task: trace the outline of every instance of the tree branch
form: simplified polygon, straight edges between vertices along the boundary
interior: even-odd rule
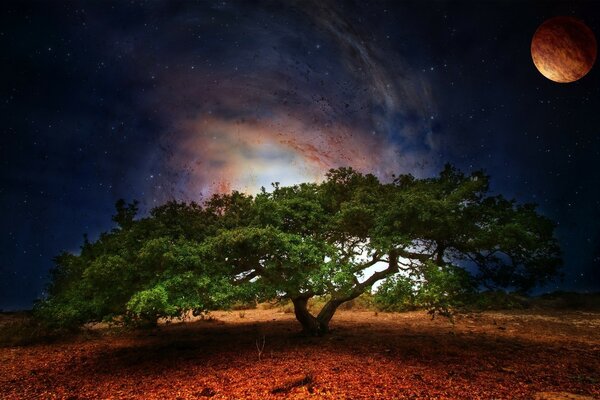
[[[395,249],[398,255],[404,258],[413,259],[420,260],[418,261],[425,262],[431,260],[432,256],[434,255],[427,254],[415,253],[411,252],[401,249]]]
[[[398,254],[397,250],[392,250],[389,255],[389,259],[388,266],[385,270],[376,272],[372,275],[367,280],[362,283],[356,288],[360,290],[360,293],[364,292],[365,289],[371,286],[379,280],[399,271],[398,264]]]
[[[371,260],[363,264],[361,264],[353,268],[352,268],[351,272],[354,273],[358,272],[362,270],[370,267],[381,261],[383,261],[380,257],[380,253],[376,251],[373,255]]]

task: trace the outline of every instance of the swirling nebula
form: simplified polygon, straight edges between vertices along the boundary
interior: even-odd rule
[[[159,179],[154,180],[155,188],[163,188],[162,196],[190,199],[232,189],[253,192],[273,182],[287,184],[321,179],[329,168],[348,166],[383,177],[402,172],[426,173],[437,144],[431,125],[435,111],[428,83],[392,50],[372,42],[377,39],[355,20],[348,20],[336,10],[316,3],[303,2],[281,9],[248,8],[248,15],[237,14],[235,31],[214,23],[221,16],[230,22],[232,11],[225,6],[210,11],[217,17],[198,20],[174,19],[177,27],[165,30],[175,36],[162,38],[156,46],[171,46],[171,62],[153,75],[153,90],[143,101],[147,108],[155,111],[165,126],[152,168],[161,171]],[[139,45],[136,50],[138,61],[153,63],[152,57]],[[198,43],[189,44],[188,32],[199,29],[206,34],[200,34]],[[189,10],[183,10],[182,15],[189,16]]]

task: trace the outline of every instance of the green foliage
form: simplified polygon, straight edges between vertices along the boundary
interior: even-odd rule
[[[464,269],[450,265],[441,266],[430,262],[424,267],[423,276],[424,280],[420,286],[417,296],[417,302],[422,305],[433,315],[437,313],[442,315],[449,316],[453,309],[463,306],[469,295],[474,292],[474,286],[471,276]]]
[[[165,287],[161,285],[158,285],[153,288],[136,292],[126,304],[127,310],[134,315],[146,321],[156,321],[159,316],[174,316],[178,314],[176,307],[169,302],[169,295]]]
[[[202,204],[171,201],[152,210],[143,218],[137,217],[138,203],[118,200],[113,218],[117,226],[91,243],[86,236],[79,254],[63,253],[57,256],[47,297],[36,306],[36,314],[57,327],[77,326],[87,322],[112,320],[155,323],[159,319],[180,317],[191,311],[204,312],[237,304],[318,297],[320,301],[311,301],[312,309],[332,310],[369,292],[375,283],[385,279],[372,301],[385,309],[394,310],[423,306],[434,312],[446,313],[466,302],[469,294],[479,287],[516,289],[525,291],[556,276],[561,261],[553,223],[537,213],[533,205],[520,205],[502,196],[488,196],[489,177],[479,171],[467,176],[449,165],[438,176],[424,180],[401,174],[388,184],[349,168],[331,169],[323,183],[307,183],[286,187],[274,184],[270,193],[263,189],[256,197],[237,192],[215,195]],[[368,268],[378,264],[386,267],[374,274],[367,273]],[[323,318],[332,318],[329,311]]]
[[[373,296],[375,304],[379,310],[386,311],[410,311],[416,309],[420,306],[417,301],[417,290],[415,287],[415,282],[410,278],[399,275],[393,275],[382,282]]]
[[[115,203],[116,213],[111,219],[118,224],[120,228],[125,229],[129,228],[133,223],[135,217],[139,209],[138,207],[139,203],[135,201],[127,205],[124,199],[120,199]]]
[[[464,306],[476,290],[472,277],[464,269],[450,265],[438,265],[432,262],[428,262],[421,269],[410,276],[395,275],[386,279],[378,289],[374,296],[375,302],[380,309],[386,311],[407,311],[421,308],[426,309],[433,315],[438,314],[449,316],[454,309]]]

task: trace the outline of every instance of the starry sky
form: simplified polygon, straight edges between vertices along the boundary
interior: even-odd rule
[[[54,256],[63,250],[78,252],[84,232],[93,238],[112,227],[110,219],[117,198],[139,199],[143,213],[169,199],[200,201],[213,193],[235,189],[252,192],[275,181],[285,184],[319,180],[330,167],[349,166],[388,179],[392,174],[411,173],[419,177],[432,176],[448,161],[466,171],[483,169],[492,176],[492,190],[525,202],[538,202],[541,212],[559,223],[557,234],[565,254],[565,279],[537,290],[598,291],[600,285],[600,68],[597,64],[585,78],[570,84],[552,83],[535,70],[529,48],[534,31],[544,20],[560,14],[582,18],[598,37],[600,30],[600,4],[573,2],[366,2],[301,1],[111,2],[4,2],[0,7],[0,113],[2,121],[0,147],[0,309],[8,310],[28,308],[42,294]]]

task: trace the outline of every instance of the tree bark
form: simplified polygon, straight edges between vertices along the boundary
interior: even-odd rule
[[[322,330],[321,324],[317,317],[314,316],[308,311],[307,304],[310,297],[300,297],[292,299],[294,306],[295,315],[297,320],[299,321],[303,328],[303,332],[308,335],[313,336],[321,336],[326,332]]]
[[[330,299],[324,306],[318,314],[317,319],[319,322],[321,329],[323,333],[327,333],[329,330],[329,323],[336,311],[339,306],[347,300]]]
[[[307,308],[307,303],[309,298],[297,298],[292,300],[294,307],[296,319],[300,322],[303,328],[303,332],[311,336],[322,336],[329,332],[329,324],[339,306],[345,302],[357,297],[359,295],[352,295],[343,299],[332,299],[327,302],[316,317],[309,312]]]

